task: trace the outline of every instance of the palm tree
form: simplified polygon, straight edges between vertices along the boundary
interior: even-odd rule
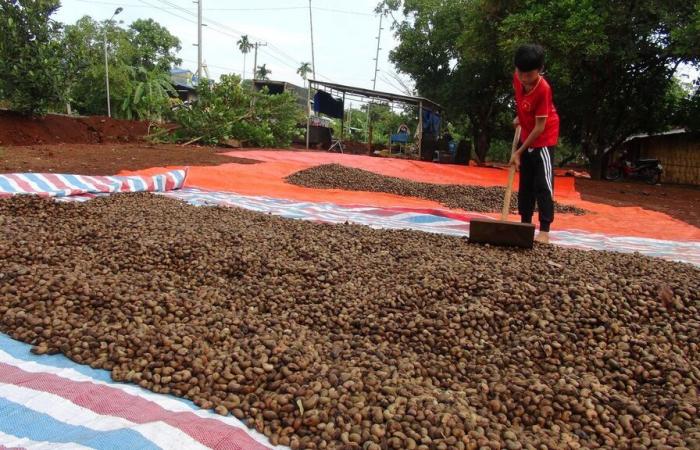
[[[298,68],[296,73],[300,75],[305,81],[307,80],[307,76],[311,71],[312,73],[311,64],[307,62],[302,62],[300,67]]]
[[[262,80],[269,80],[268,76],[272,73],[269,69],[268,70],[265,63],[257,68],[256,78]]]
[[[244,57],[243,71],[242,75],[242,79],[245,79],[246,57],[247,55],[253,47],[253,44],[249,40],[248,35],[242,35],[240,39],[237,41],[238,49],[243,53]]]

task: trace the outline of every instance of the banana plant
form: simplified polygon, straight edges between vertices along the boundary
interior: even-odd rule
[[[170,110],[170,106],[177,98],[177,93],[173,86],[167,73],[157,70],[150,71],[143,67],[132,67],[130,71],[132,80],[130,84],[130,92],[125,98],[122,105],[122,110],[127,119],[133,119],[161,121],[165,113]]]

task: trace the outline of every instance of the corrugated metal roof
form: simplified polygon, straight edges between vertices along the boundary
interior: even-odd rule
[[[663,136],[681,134],[688,133],[689,131],[683,128],[679,128],[663,132],[647,134],[644,133],[632,135],[626,138],[623,142],[627,142],[636,139],[646,138],[650,137]]]
[[[435,111],[442,111],[443,109],[441,105],[428,99],[421,97],[415,97],[391,93],[344,85],[333,83],[314,80],[309,80],[312,87],[317,86],[321,86],[341,92],[349,93],[369,98],[374,98],[404,103],[418,106],[421,102],[426,109],[431,109]]]

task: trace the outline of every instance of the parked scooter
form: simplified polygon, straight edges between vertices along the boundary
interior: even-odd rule
[[[605,178],[608,180],[617,180],[621,178],[636,178],[644,180],[648,184],[654,185],[659,183],[661,176],[663,172],[663,168],[658,159],[639,159],[635,161],[630,161],[626,158],[627,153],[623,152],[620,158],[610,164],[607,168]]]

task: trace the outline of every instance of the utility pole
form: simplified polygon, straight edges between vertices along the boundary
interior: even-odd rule
[[[378,59],[380,48],[381,37],[383,16],[383,12],[380,16],[379,26],[377,40],[377,46],[375,59],[375,65],[373,83],[373,90],[376,90],[376,85],[378,70]],[[372,154],[371,147],[372,142],[371,118],[371,112],[372,102],[370,101],[367,108],[367,135],[368,139],[369,151],[370,155]]]
[[[307,110],[308,108],[307,117],[306,144],[306,149],[309,150],[310,140],[310,125],[312,112],[311,105],[311,82],[312,81],[308,80],[307,91]],[[310,29],[311,44],[312,62],[312,72],[314,80],[316,80],[315,61],[313,29],[312,4],[312,0],[309,0],[309,7]]]
[[[114,12],[107,23],[104,28],[104,42],[105,72],[106,93],[107,99],[107,107],[108,117],[112,118],[111,117],[111,101],[110,96],[109,73],[108,55],[107,46],[107,25],[110,24],[114,17],[119,14],[123,11],[123,7],[118,7]],[[70,114],[70,107],[69,112]]]
[[[258,48],[267,46],[267,43],[255,42],[254,45],[254,62],[253,76],[252,78],[254,82],[257,78],[257,66]]]
[[[309,6],[310,28],[311,42],[312,64],[312,69],[314,80],[316,80],[315,63],[314,41],[313,28],[312,6],[311,5],[312,0],[309,0]]]
[[[378,70],[378,61],[379,51],[381,50],[380,46],[382,27],[383,14],[381,15],[380,16],[379,27],[377,39],[377,46],[375,59],[375,66],[373,82],[373,90],[376,90],[376,85]]]
[[[202,76],[202,0],[197,0],[198,10],[198,60],[197,59],[198,66],[197,70],[198,80],[201,80]]]

